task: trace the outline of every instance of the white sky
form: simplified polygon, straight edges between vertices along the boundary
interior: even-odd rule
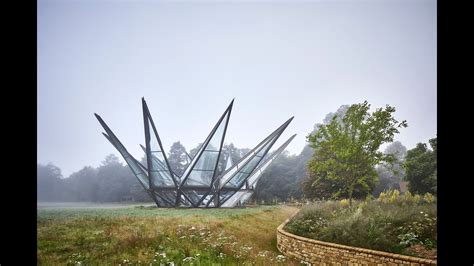
[[[291,116],[295,118],[276,145],[280,144],[294,133],[299,134],[288,147],[290,153],[299,154],[305,144],[305,137],[327,113],[336,111],[340,105],[358,103],[368,100],[374,108],[389,104],[397,108],[396,119],[408,121],[408,126],[395,138],[409,148],[436,136],[437,103],[436,92],[436,0],[308,1],[56,1],[38,0],[38,124],[37,131],[39,163],[51,162],[60,167],[65,177],[87,165],[96,166],[110,153],[119,154],[101,134],[102,129],[92,113],[100,114],[132,154],[140,159],[143,153],[138,144],[144,143],[141,107],[141,96],[146,98],[166,150],[179,139],[188,151],[203,141],[231,100],[235,100],[226,140],[241,148],[252,148],[277,127]]]

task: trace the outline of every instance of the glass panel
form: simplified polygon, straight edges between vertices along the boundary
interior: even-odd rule
[[[147,162],[151,181],[154,186],[174,186],[175,184],[173,180],[172,174],[166,162],[166,157],[159,144],[159,140],[157,132],[155,130],[151,121],[151,116],[150,118],[149,113],[146,118],[146,122],[148,125],[148,133],[150,137],[149,143],[146,144],[149,145],[151,152],[151,159],[149,163],[147,159]]]
[[[247,173],[250,174],[256,167],[260,160],[260,157],[254,157],[251,161],[244,166],[239,172]]]
[[[259,150],[255,151],[257,152],[255,156],[248,161],[247,164],[242,167],[235,176],[230,177],[229,181],[225,185],[224,183],[224,187],[230,187],[235,188],[240,187],[245,179],[246,179],[257,166],[265,154],[270,148],[273,144],[274,142],[270,139],[265,143],[266,144],[261,146]]]
[[[219,151],[226,124],[226,120],[227,121],[229,117],[229,113],[227,113],[227,114],[221,122],[210,141],[207,147],[206,146],[206,150],[212,150]]]
[[[226,123],[229,118],[229,111],[224,116],[224,117],[220,122],[216,129],[210,137],[206,143],[204,143],[198,153],[194,156],[193,160],[185,171],[183,175],[183,180],[186,180],[184,185],[190,186],[191,185],[196,186],[211,187],[212,180],[218,161],[220,155],[221,143],[224,137],[224,132],[226,125]],[[198,162],[194,163],[195,159]]]
[[[236,192],[233,191],[228,191],[224,192],[221,192],[219,197],[219,201],[222,207],[222,202],[231,196]]]
[[[249,174],[248,173],[244,173],[240,172],[236,174],[224,187],[228,187],[235,188],[239,187],[239,186],[245,179]]]
[[[243,203],[244,203],[248,201],[251,196],[252,196],[253,192],[246,192],[241,198],[240,200],[242,204]]]
[[[184,195],[181,195],[180,202],[182,207],[183,206],[191,207],[191,203],[186,199]]]
[[[234,207],[240,199],[246,192],[240,191],[238,191],[227,200],[222,206],[223,207]]]
[[[250,188],[252,188],[261,175],[262,174],[264,169],[260,169],[258,170],[253,174],[249,177],[248,182]]]
[[[172,179],[168,171],[150,171],[151,176],[151,180],[154,186],[174,186],[173,180]]]
[[[204,151],[198,161],[189,175],[186,181],[186,185],[196,185],[209,187],[211,185],[212,179],[214,172],[215,167],[217,163],[218,156],[218,152],[214,152]]]
[[[212,197],[212,195],[207,195],[203,200],[201,204],[198,206],[202,207],[205,207],[209,201]]]
[[[156,198],[160,205],[160,207],[173,207],[174,205],[175,204],[171,201],[161,193],[157,192],[154,192]]]
[[[197,204],[206,193],[207,192],[201,191],[197,192],[193,190],[183,192],[186,194],[193,204]]]
[[[193,170],[209,170],[214,171],[214,169],[216,165],[218,154],[219,156],[218,152],[214,152],[204,151],[199,160],[194,167]]]
[[[231,166],[232,168],[233,163],[232,158],[233,157],[229,155],[227,161],[225,168],[225,170],[228,170]]]
[[[148,177],[144,174],[136,174],[136,176],[141,184],[147,189],[149,189],[149,184]]]
[[[131,157],[127,156],[128,157],[124,157],[125,160],[131,169],[133,173],[139,180],[145,188],[149,189],[149,183],[148,179],[146,175],[139,166]]]
[[[186,185],[191,186],[210,186],[212,180],[213,172],[211,171],[205,171],[193,170],[186,181]]]
[[[148,118],[147,120],[148,122],[150,138],[150,150],[153,151],[161,151],[158,140],[157,139],[155,133],[154,135],[154,130],[151,123],[150,119]]]
[[[263,157],[265,155],[266,151],[265,147],[264,149],[260,150],[257,154],[256,157]],[[266,144],[272,143],[270,142]]]
[[[175,204],[177,195],[176,191],[162,191],[163,198],[174,204]]]
[[[163,156],[161,152],[152,152],[152,158],[153,158],[152,162],[152,166],[151,170],[161,170],[168,171],[168,168],[164,162],[164,160]],[[161,156],[161,160],[160,158]]]

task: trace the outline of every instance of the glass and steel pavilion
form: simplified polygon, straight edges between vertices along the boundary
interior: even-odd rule
[[[234,163],[228,157],[225,168],[220,174],[218,170],[219,160],[222,155],[222,149],[233,105],[234,100],[230,103],[196,153],[193,157],[189,156],[190,161],[181,177],[172,171],[156,127],[144,98],[142,98],[142,103],[145,139],[145,146],[140,145],[145,153],[146,165],[142,164],[131,155],[112,131],[99,115],[94,114],[105,131],[103,134],[106,138],[118,151],[122,156],[143,188],[154,201],[158,207],[187,207],[202,208],[233,207],[241,205],[251,197],[262,174],[268,167],[284,150],[297,134],[292,136],[273,152],[269,151],[293,119],[292,117],[286,121],[264,139],[238,161]]]

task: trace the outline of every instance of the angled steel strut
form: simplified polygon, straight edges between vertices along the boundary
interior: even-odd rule
[[[98,114],[94,114],[105,131],[104,136],[120,153],[142,186],[158,207],[233,207],[249,199],[253,193],[256,185],[262,174],[283,151],[294,138],[294,134],[273,153],[269,152],[272,147],[293,119],[293,116],[271,133],[250,151],[234,164],[228,157],[225,166],[219,167],[220,160],[234,101],[232,100],[196,153],[192,158],[186,151],[188,163],[181,177],[173,172],[146,101],[142,98],[143,119],[144,125],[145,145],[140,145],[145,153],[146,161],[145,167],[130,154],[109,127]],[[218,169],[224,168],[222,173],[218,174]]]

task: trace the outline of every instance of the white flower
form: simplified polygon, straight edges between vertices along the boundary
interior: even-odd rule
[[[183,262],[186,262],[191,261],[195,259],[194,257],[185,257],[183,260]]]
[[[276,260],[280,262],[285,260],[287,258],[283,255],[278,255],[276,258]]]

